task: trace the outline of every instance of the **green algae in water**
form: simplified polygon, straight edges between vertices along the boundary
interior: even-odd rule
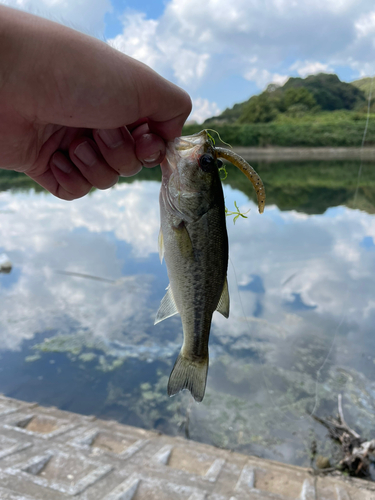
[[[94,360],[97,356],[95,353],[89,352],[87,353],[82,353],[79,357],[78,359],[84,362],[90,362]]]
[[[25,357],[25,362],[29,363],[37,361],[41,359],[41,358],[40,354],[34,354],[36,355],[32,355]]]

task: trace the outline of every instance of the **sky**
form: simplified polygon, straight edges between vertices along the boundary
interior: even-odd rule
[[[1,3],[40,15],[100,38],[125,53],[147,64],[163,76],[185,89],[192,97],[193,109],[190,119],[200,123],[208,117],[218,114],[226,108],[246,100],[252,95],[259,93],[271,82],[283,84],[289,76],[302,77],[320,72],[336,73],[343,82],[374,75],[375,47],[375,3],[370,0],[225,0],[1,0]]]

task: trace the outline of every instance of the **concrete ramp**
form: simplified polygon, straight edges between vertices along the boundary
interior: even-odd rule
[[[334,477],[315,477],[306,469],[234,453],[211,446],[119,424],[113,421],[104,421],[51,408],[46,408],[0,396],[0,500],[180,500],[375,500],[375,484],[371,482]]]

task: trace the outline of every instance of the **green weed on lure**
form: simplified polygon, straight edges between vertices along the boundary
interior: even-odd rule
[[[230,148],[231,146],[223,141],[220,137],[219,133],[214,130],[205,130],[214,147],[216,154],[216,158],[222,158],[226,160],[231,163],[242,171],[250,181],[252,183],[257,195],[259,213],[263,213],[266,199],[264,186],[262,181],[260,177],[251,165],[247,162],[240,156],[233,151],[228,149],[219,147],[215,147],[215,141],[213,137],[209,132],[211,131],[216,133],[219,139],[222,143],[227,144]],[[226,178],[226,174],[224,178]]]
[[[162,173],[162,184],[160,194],[160,204],[161,226],[159,237],[159,252],[161,260],[165,258],[170,283],[156,316],[155,324],[178,313],[181,315],[184,339],[182,347],[171,373],[168,385],[168,394],[171,396],[184,389],[188,389],[196,401],[202,401],[205,391],[208,366],[208,345],[212,316],[215,309],[228,319],[229,313],[229,297],[227,281],[228,253],[228,242],[224,199],[219,171],[220,157],[229,161],[239,168],[251,181],[257,193],[259,212],[263,212],[265,201],[264,186],[258,175],[250,165],[238,155],[227,149],[215,147],[213,139],[205,129],[197,134],[178,138],[167,144],[166,156],[161,165]]]

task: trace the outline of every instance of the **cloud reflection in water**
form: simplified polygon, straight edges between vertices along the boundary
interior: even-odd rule
[[[362,394],[372,391],[375,379],[375,339],[373,335],[375,320],[375,255],[369,242],[375,240],[375,217],[367,213],[342,207],[328,209],[324,215],[307,215],[292,211],[282,212],[275,206],[267,206],[263,215],[259,215],[254,204],[242,193],[225,186],[226,205],[230,208],[236,200],[242,212],[251,209],[248,218],[228,223],[230,247],[229,284],[231,299],[231,314],[228,321],[215,313],[212,328],[207,396],[202,405],[191,410],[192,437],[228,446],[222,436],[228,433],[231,447],[268,455],[271,441],[275,439],[273,456],[301,464],[285,440],[291,420],[295,423],[318,403],[318,409],[333,405],[339,389],[349,398],[359,398],[365,406],[371,405]],[[5,252],[15,265],[10,276],[0,275],[0,349],[6,352],[20,350],[24,340],[36,338],[41,332],[46,337],[69,336],[103,341],[111,356],[171,361],[180,347],[182,332],[179,318],[173,318],[153,327],[154,317],[168,281],[165,267],[160,266],[157,253],[159,182],[137,182],[120,185],[108,191],[96,191],[83,199],[72,202],[64,202],[44,193],[0,193],[0,253]],[[160,389],[161,406],[167,412],[169,400],[163,396],[169,368],[165,368],[152,390],[146,389],[148,401]],[[365,391],[359,396],[351,385],[350,377],[360,381]],[[184,402],[188,399],[183,395],[170,400]],[[116,391],[116,402],[126,397]],[[305,431],[309,424],[304,419],[300,426]],[[150,411],[146,405],[138,415]],[[226,415],[223,407],[233,409]],[[246,426],[253,430],[247,437]]]

